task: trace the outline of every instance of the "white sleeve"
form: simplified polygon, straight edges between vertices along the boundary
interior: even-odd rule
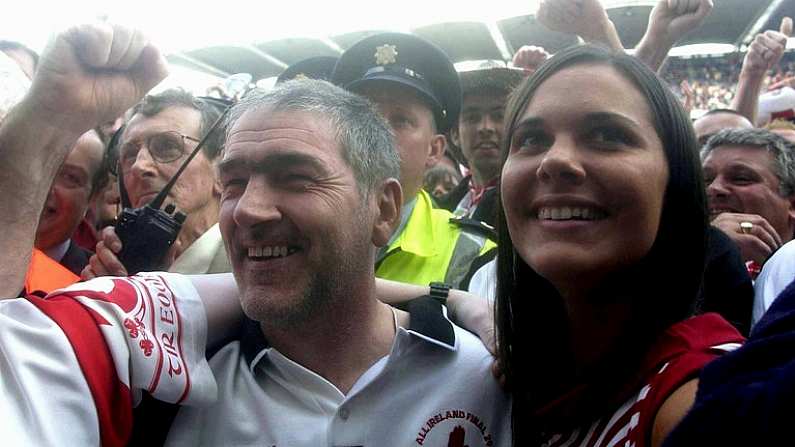
[[[206,317],[201,299],[190,281],[182,275],[169,273],[143,273],[129,278],[100,278],[84,283],[78,283],[56,293],[73,298],[105,319],[99,326],[111,351],[119,380],[130,388],[137,404],[143,389],[159,400],[181,404],[198,404],[215,400],[216,386],[205,357],[206,333]]]
[[[82,445],[86,446],[99,445],[99,427],[97,423],[98,416],[92,400],[91,393],[68,339],[58,325],[26,299],[0,300],[0,397],[0,437],[3,445],[18,446]]]
[[[784,245],[770,258],[765,263],[762,270],[754,283],[755,296],[753,306],[752,324],[756,324],[778,296],[795,278],[795,239]]]
[[[468,291],[474,295],[487,298],[491,302],[493,302],[496,296],[496,258],[481,266],[475,273],[474,273],[469,285]]]
[[[179,274],[148,273],[129,278],[100,278],[56,291],[45,299],[31,298],[0,302],[0,389],[3,426],[0,435],[20,436],[21,445],[110,445],[125,438],[131,424],[131,406],[138,402],[144,389],[160,400],[183,404],[199,404],[213,401],[218,390],[205,358],[206,318],[201,300],[191,282]]]

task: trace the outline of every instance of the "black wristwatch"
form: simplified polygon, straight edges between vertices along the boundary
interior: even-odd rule
[[[439,282],[432,282],[429,284],[430,290],[429,296],[441,304],[446,305],[450,290],[451,286],[445,283]]]

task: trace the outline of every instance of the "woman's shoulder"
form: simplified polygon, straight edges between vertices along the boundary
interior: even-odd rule
[[[656,418],[666,403],[671,407],[670,400],[676,393],[685,388],[692,388],[692,393],[688,392],[684,395],[695,394],[696,380],[700,372],[708,363],[724,354],[740,347],[745,339],[735,328],[717,313],[707,313],[675,323],[662,334],[649,352],[644,364],[647,375],[644,398],[640,401],[639,410],[643,417],[646,435],[643,443],[638,445],[649,445]],[[691,398],[688,405],[674,405],[672,409],[683,408],[680,415],[668,415],[670,419],[680,419],[692,404]]]
[[[650,388],[647,398],[647,404],[656,410],[672,393],[686,382],[696,377],[702,368],[714,359],[741,346],[745,339],[735,328],[717,313],[707,313],[672,324],[654,343],[646,356],[641,369]]]
[[[704,313],[675,323],[663,332],[652,345],[644,359],[642,369],[650,374],[674,366],[679,369],[691,364],[697,366],[722,354],[737,348],[746,340],[733,326],[717,313]]]
[[[672,325],[656,340],[641,366],[641,385],[625,394],[629,396],[623,403],[576,429],[565,433],[558,433],[546,438],[548,447],[564,445],[601,446],[633,444],[638,447],[650,445],[656,417],[668,399],[687,383],[693,381],[706,364],[724,353],[740,346],[744,339],[728,322],[717,314],[709,313],[687,319]]]

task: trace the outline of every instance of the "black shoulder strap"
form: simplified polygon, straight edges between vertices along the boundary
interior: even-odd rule
[[[477,258],[473,262],[469,270],[461,282],[458,286],[461,290],[469,290],[470,284],[473,277],[476,272],[482,267],[496,258],[498,251],[496,247],[490,250]]]

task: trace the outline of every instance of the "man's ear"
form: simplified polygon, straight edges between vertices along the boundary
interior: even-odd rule
[[[381,247],[387,245],[391,236],[398,226],[400,219],[400,214],[403,202],[402,191],[400,184],[395,178],[388,178],[382,183],[380,188],[375,188],[373,192],[376,211],[376,215],[373,223],[372,240],[373,244],[377,247]]]
[[[430,150],[428,158],[426,159],[425,168],[426,170],[431,168],[435,166],[440,161],[444,154],[447,144],[446,137],[441,134],[437,134],[432,137],[430,144]]]

